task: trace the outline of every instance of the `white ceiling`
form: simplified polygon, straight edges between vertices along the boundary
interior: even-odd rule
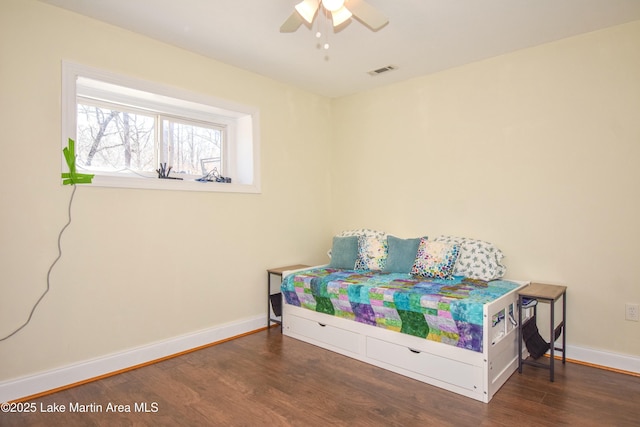
[[[328,34],[329,50],[319,48],[314,29],[303,25],[295,33],[280,33],[279,27],[289,16],[298,0],[39,0],[45,3],[62,7],[265,76],[329,97],[342,96],[381,86],[578,34],[640,19],[640,0],[366,0],[389,18],[389,24],[375,33],[355,20],[338,32]],[[371,77],[368,72],[388,65],[398,66],[397,70]]]

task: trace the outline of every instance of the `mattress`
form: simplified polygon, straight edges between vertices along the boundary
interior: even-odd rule
[[[483,352],[483,306],[515,289],[520,285],[505,280],[485,281],[458,276],[449,279],[434,279],[412,276],[408,274],[350,270],[321,267],[297,272],[285,277],[281,287],[286,303],[329,315],[337,316],[373,326],[387,329],[478,352]]]

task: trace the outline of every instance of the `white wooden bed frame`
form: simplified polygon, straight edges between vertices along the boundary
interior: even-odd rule
[[[338,353],[458,394],[487,403],[518,367],[518,330],[508,315],[513,312],[513,319],[518,319],[518,291],[529,282],[513,281],[521,286],[490,303],[484,304],[483,353],[456,347],[326,314],[283,303],[283,334]],[[494,316],[503,311],[504,316],[494,327],[493,322]],[[283,278],[294,272],[283,272]]]

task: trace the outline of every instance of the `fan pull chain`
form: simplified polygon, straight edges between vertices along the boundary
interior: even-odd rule
[[[326,30],[325,37],[325,42],[323,46],[324,50],[328,50],[330,46],[328,40],[329,32],[329,28],[331,28],[331,23],[329,22],[330,18],[329,13],[326,9],[323,8],[325,19]]]

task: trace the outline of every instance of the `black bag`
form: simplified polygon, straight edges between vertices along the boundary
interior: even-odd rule
[[[536,318],[534,317],[526,322],[522,328],[522,335],[527,349],[530,355],[535,359],[537,359],[544,355],[550,347],[550,344],[543,339],[539,333],[536,322]]]
[[[270,296],[270,300],[274,314],[274,315],[278,317],[282,315],[282,296],[281,292],[276,294],[271,294]]]

